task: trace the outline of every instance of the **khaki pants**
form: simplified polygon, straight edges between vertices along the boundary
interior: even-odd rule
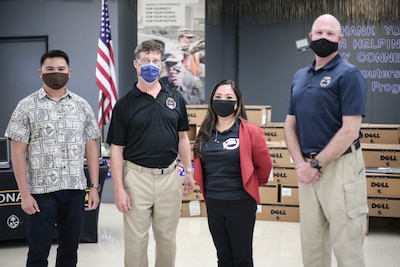
[[[309,267],[330,267],[332,250],[337,260],[339,267],[364,267],[363,243],[366,231],[366,215],[368,212],[366,179],[363,156],[361,149],[355,150],[353,146],[353,152],[342,156],[321,169],[323,174],[319,181],[313,184],[299,184],[300,218],[300,227],[303,262],[304,266]]]
[[[153,174],[145,173],[129,167],[129,164],[125,163],[124,172],[124,186],[131,199],[132,209],[128,215],[124,215],[125,257],[125,267],[148,267],[148,258],[147,251],[150,225],[152,225],[156,247],[156,254],[155,267],[175,267],[176,245],[176,234],[178,222],[180,217],[182,196],[181,191],[182,179],[175,170],[167,174]]]

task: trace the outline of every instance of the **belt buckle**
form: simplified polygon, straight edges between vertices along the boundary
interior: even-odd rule
[[[313,152],[309,153],[309,155],[310,159],[314,159],[318,153],[316,152]]]

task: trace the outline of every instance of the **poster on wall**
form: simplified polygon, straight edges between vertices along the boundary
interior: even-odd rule
[[[205,81],[205,0],[138,0],[138,43],[147,40],[155,40],[164,48],[163,67],[160,80],[167,88],[179,91],[181,93],[187,104],[205,104],[205,91],[204,87]]]

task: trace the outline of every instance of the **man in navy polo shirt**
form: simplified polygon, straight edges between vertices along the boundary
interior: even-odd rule
[[[325,14],[316,19],[309,35],[311,42],[310,48],[315,52],[314,63],[297,71],[293,78],[285,123],[285,137],[289,151],[295,163],[299,189],[301,238],[303,263],[306,267],[330,267],[332,249],[340,267],[365,267],[362,247],[366,228],[366,216],[368,212],[365,167],[359,140],[362,135],[360,131],[361,123],[366,110],[366,83],[359,70],[354,66],[343,60],[338,53],[338,44],[343,38],[339,21],[331,15]]]

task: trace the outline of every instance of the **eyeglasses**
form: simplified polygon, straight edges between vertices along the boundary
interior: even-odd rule
[[[156,65],[161,65],[162,61],[159,59],[155,59],[152,61],[148,58],[141,58],[143,59],[138,59],[139,62],[140,60],[141,65],[145,65],[150,63],[151,62]]]

